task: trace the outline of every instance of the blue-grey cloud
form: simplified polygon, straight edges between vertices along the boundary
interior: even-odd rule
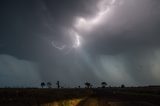
[[[25,60],[22,60],[18,59],[15,57],[8,55],[0,55],[0,83],[1,83],[0,87],[27,87],[25,86],[32,87],[39,86],[39,85],[41,81],[41,80],[38,73],[38,65],[37,67],[36,63]]]

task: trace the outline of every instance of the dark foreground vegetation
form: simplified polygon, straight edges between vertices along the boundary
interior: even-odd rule
[[[47,88],[43,89],[35,88],[25,88],[21,89],[15,88],[1,88],[0,91],[0,106],[160,106],[160,88],[158,87],[139,87],[135,88],[133,87],[131,88],[127,87],[125,88],[81,88],[69,89],[65,88],[61,89]],[[66,102],[69,101],[71,102]]]

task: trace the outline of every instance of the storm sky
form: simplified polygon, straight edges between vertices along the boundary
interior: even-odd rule
[[[62,86],[67,87],[75,87],[81,85],[82,87],[87,80],[89,82],[98,87],[103,80],[112,86],[119,86],[123,84],[130,86],[149,85],[156,85],[160,84],[160,15],[160,0],[1,0],[0,3],[0,75],[0,87],[9,86],[21,87],[30,86],[39,86],[41,81],[52,82],[54,87],[56,81],[60,81]]]

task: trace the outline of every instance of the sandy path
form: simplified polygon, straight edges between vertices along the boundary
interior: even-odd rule
[[[92,98],[88,98],[80,102],[77,106],[156,106],[158,105],[149,104],[151,103],[141,102],[132,102],[126,101],[124,102],[118,101],[119,102],[113,101],[114,102],[108,101],[105,99],[104,99],[100,98],[102,99]]]

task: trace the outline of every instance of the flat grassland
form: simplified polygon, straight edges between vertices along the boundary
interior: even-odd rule
[[[89,88],[91,89],[84,88],[80,88],[70,89],[66,88],[60,89],[56,89],[52,88],[48,89],[46,88],[42,89],[38,88],[1,88],[0,91],[0,106],[160,106],[160,88],[158,87],[136,87],[138,88],[132,87],[132,88],[127,87],[125,88]]]

